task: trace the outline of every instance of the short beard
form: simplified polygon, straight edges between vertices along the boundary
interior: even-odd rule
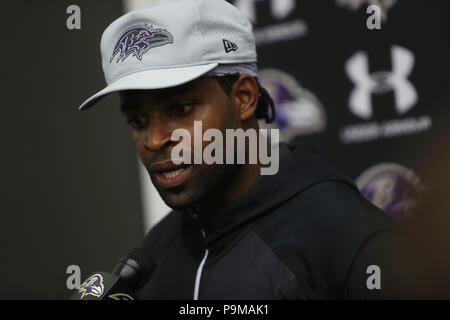
[[[210,203],[215,203],[219,206],[225,200],[227,195],[235,186],[240,177],[240,172],[244,166],[240,164],[215,164],[213,165],[198,165],[193,167],[193,175],[190,180],[189,184],[169,189],[165,189],[161,187],[156,183],[156,177],[150,176],[152,181],[165,204],[174,210],[182,210],[192,209],[196,210],[201,207]]]

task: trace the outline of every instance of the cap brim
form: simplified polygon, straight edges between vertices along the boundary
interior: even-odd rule
[[[184,67],[153,70],[147,70],[127,75],[118,79],[99,92],[92,96],[80,105],[79,110],[85,110],[91,107],[107,95],[111,93],[126,90],[137,90],[160,89],[178,86],[191,81],[205,74],[218,66],[218,63],[210,63],[212,64]]]

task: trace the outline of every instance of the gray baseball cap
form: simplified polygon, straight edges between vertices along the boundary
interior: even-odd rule
[[[100,45],[103,69],[107,86],[82,103],[79,109],[86,110],[108,94],[124,90],[141,89],[159,89],[181,85],[211,72],[219,66],[236,65],[256,65],[257,58],[254,37],[251,24],[243,14],[235,7],[224,0],[159,0],[144,8],[126,14],[116,20],[107,27],[102,36]]]

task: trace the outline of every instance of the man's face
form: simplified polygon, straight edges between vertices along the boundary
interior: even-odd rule
[[[149,172],[152,181],[156,188],[167,205],[175,209],[186,208],[200,203],[212,195],[217,195],[226,190],[227,181],[231,181],[239,171],[239,166],[233,165],[204,164],[176,165],[171,161],[171,152],[175,145],[182,142],[171,141],[172,132],[177,129],[184,129],[189,131],[191,136],[190,149],[192,155],[194,150],[194,121],[202,121],[202,132],[212,128],[220,130],[224,137],[226,128],[238,128],[240,123],[238,110],[214,78],[203,77],[178,87],[166,89],[152,90],[137,90],[121,92],[122,112],[132,128],[132,136],[137,148],[140,159]],[[203,149],[210,142],[202,142]]]

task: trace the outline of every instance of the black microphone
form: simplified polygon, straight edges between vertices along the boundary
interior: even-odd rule
[[[105,272],[98,272],[91,275],[86,279],[77,291],[71,298],[71,300],[135,300],[135,293],[147,282],[148,282],[156,267],[154,263],[150,258],[146,256],[141,248],[133,248],[127,255],[121,258],[113,270],[112,274]]]

